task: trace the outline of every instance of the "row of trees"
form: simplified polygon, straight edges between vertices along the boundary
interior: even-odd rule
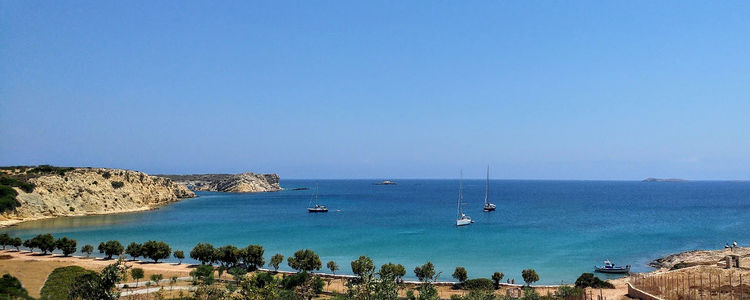
[[[162,241],[156,241],[150,240],[142,244],[131,242],[126,249],[119,241],[113,240],[99,243],[97,249],[100,253],[104,254],[106,259],[112,259],[113,256],[119,256],[124,253],[128,255],[133,259],[140,257],[150,259],[157,263],[160,260],[168,258],[172,255],[181,262],[185,257],[183,251],[177,250],[173,252],[170,246],[166,243]],[[50,234],[41,234],[24,241],[18,237],[11,237],[6,232],[0,235],[0,245],[4,251],[7,246],[12,246],[19,250],[22,245],[33,252],[35,248],[46,254],[59,249],[65,257],[77,252],[77,240],[64,237],[56,239]],[[85,245],[81,248],[81,252],[89,256],[93,253],[94,249],[92,245]]]

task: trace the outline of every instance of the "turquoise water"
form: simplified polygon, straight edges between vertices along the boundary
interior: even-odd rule
[[[750,243],[750,182],[665,182],[661,183],[593,181],[491,181],[491,198],[498,206],[498,211],[486,213],[481,210],[484,193],[484,180],[464,180],[465,211],[476,223],[462,228],[455,227],[456,204],[458,184],[457,180],[399,180],[396,186],[376,186],[369,180],[319,180],[321,202],[332,210],[325,214],[308,214],[305,209],[314,190],[251,194],[231,194],[200,192],[198,198],[190,199],[153,211],[117,215],[62,218],[24,223],[9,229],[9,233],[26,238],[45,232],[77,239],[80,245],[115,239],[125,244],[131,241],[164,240],[177,249],[188,251],[198,242],[209,242],[217,246],[228,244],[240,246],[255,243],[265,246],[267,260],[276,252],[287,256],[302,248],[310,248],[320,254],[323,261],[336,260],[342,268],[341,273],[350,273],[349,262],[360,255],[369,255],[379,265],[387,262],[402,263],[409,270],[430,260],[443,272],[439,280],[449,280],[455,266],[465,266],[471,277],[487,277],[498,270],[519,282],[522,268],[535,268],[540,275],[540,283],[572,282],[583,272],[588,272],[607,258],[618,264],[631,264],[633,271],[649,271],[648,262],[665,254],[701,248],[714,249],[734,240],[743,245]],[[283,180],[283,187],[315,187],[315,180]]]

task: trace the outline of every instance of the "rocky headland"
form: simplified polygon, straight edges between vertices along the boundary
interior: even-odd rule
[[[163,177],[168,178],[179,184],[183,184],[192,190],[198,191],[234,192],[238,193],[271,192],[280,191],[279,174],[256,174],[249,172],[237,174],[205,174],[183,175],[156,175]]]
[[[6,207],[0,213],[0,227],[24,221],[62,216],[78,216],[100,214],[107,214],[147,210],[195,196],[186,186],[176,183],[167,178],[152,176],[142,172],[118,169],[96,168],[63,168],[47,166],[38,167],[7,167],[0,169],[5,194],[10,194],[15,190],[15,195],[5,195],[6,199],[15,198],[14,207]]]

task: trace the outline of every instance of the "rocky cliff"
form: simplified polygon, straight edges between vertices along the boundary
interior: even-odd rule
[[[27,169],[9,169],[0,170],[0,175],[8,177],[19,178],[33,185],[32,192],[26,192],[19,188],[14,188],[18,193],[16,198],[20,204],[14,211],[6,211],[0,215],[0,225],[6,225],[26,220],[62,216],[76,216],[96,214],[105,214],[148,210],[186,198],[195,197],[195,194],[183,185],[177,184],[167,178],[158,177],[135,171],[116,169],[92,168],[58,168],[48,172],[34,172],[35,168]]]
[[[239,192],[274,192],[282,189],[279,184],[279,174],[256,174],[248,172],[239,174],[211,174],[189,175],[157,175],[168,178],[178,183],[183,184],[189,187],[193,190],[200,191]]]

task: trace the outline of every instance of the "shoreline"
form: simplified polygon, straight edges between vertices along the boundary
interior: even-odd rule
[[[166,203],[162,205],[128,209],[112,212],[96,212],[80,214],[70,215],[37,216],[20,218],[12,218],[2,217],[6,220],[0,220],[0,229],[11,227],[22,223],[50,219],[72,217],[81,217],[103,215],[111,215],[142,212],[156,210],[162,207],[184,200],[185,199],[178,199],[180,200],[170,203]]]

